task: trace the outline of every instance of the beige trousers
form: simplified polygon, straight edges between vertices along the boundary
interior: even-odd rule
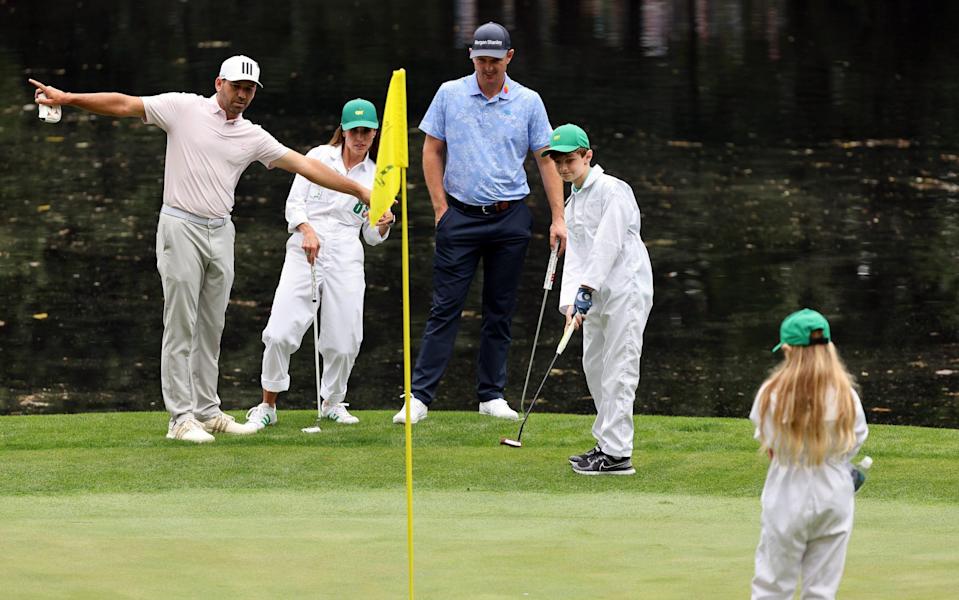
[[[158,224],[156,245],[157,267],[161,278],[164,296],[163,333],[161,352],[161,386],[165,406],[175,423],[191,417],[203,420],[210,418],[220,412],[217,390],[220,343],[230,293],[234,277],[234,250],[235,228],[230,220],[216,227],[198,223],[161,213]]]

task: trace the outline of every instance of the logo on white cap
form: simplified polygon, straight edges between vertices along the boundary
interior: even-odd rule
[[[238,55],[226,59],[222,64],[220,70],[219,77],[231,81],[252,81],[261,87],[263,87],[259,80],[260,72],[260,68],[256,61],[246,56]]]

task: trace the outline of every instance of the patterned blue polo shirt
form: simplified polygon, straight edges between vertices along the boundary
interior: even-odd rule
[[[519,200],[530,194],[523,163],[529,152],[548,146],[552,131],[544,105],[538,93],[506,77],[503,89],[492,100],[483,96],[474,73],[460,79],[449,81],[441,85],[419,126],[422,131],[446,143],[446,162],[443,184],[447,193],[464,203],[474,205],[486,205],[505,200],[511,201]]]

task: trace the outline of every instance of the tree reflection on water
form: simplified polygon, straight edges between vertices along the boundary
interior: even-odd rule
[[[474,26],[493,18],[509,26],[517,52],[509,75],[541,92],[554,124],[577,122],[587,128],[602,166],[634,185],[655,270],[656,304],[647,328],[637,412],[745,417],[756,387],[776,359],[771,353],[782,316],[802,306],[816,307],[830,317],[840,350],[860,382],[870,421],[959,427],[957,319],[959,113],[952,109],[957,92],[956,6],[949,4],[928,12],[907,2],[680,1],[443,3],[401,2],[243,4],[228,14],[210,0],[181,3],[87,2],[59,7],[53,22],[42,5],[0,5],[0,197],[4,210],[0,220],[0,413],[162,408],[158,377],[162,297],[152,248],[162,183],[164,135],[138,122],[97,118],[67,109],[60,125],[42,125],[30,105],[29,75],[73,91],[115,90],[144,95],[174,90],[210,93],[219,61],[236,52],[258,58],[266,82],[247,116],[299,151],[326,140],[344,100],[362,95],[382,106],[391,69],[403,66],[408,70],[410,123],[415,126],[440,82],[469,73],[465,49]],[[252,166],[237,189],[237,275],[221,350],[221,395],[227,408],[250,407],[259,396],[260,338],[282,262],[285,233],[283,205],[291,178]],[[366,338],[349,389],[354,408],[394,408],[402,386],[399,237],[367,252]],[[534,168],[530,202],[537,220],[515,321],[509,395],[519,396],[536,321],[547,254],[545,204]],[[412,131],[410,185],[414,357],[429,306],[433,218],[418,162],[422,134]],[[439,389],[438,408],[474,409],[473,378],[480,305],[478,284],[473,289],[448,375]],[[543,390],[542,409],[592,412],[574,343]],[[309,340],[292,367],[293,389],[282,401],[288,408],[314,405]],[[534,372],[545,367],[563,322],[549,310]]]

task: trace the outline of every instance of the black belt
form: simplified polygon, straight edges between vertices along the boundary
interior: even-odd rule
[[[500,201],[487,205],[471,205],[461,202],[453,197],[448,195],[447,197],[448,205],[457,209],[466,214],[475,215],[492,215],[504,212],[509,210],[521,201]]]

